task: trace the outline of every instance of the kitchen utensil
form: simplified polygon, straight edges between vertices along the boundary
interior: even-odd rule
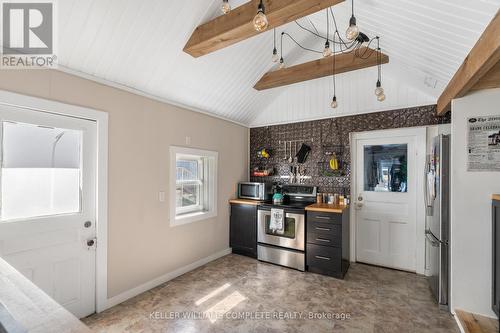
[[[296,159],[297,151],[297,141],[295,141],[294,157],[294,161]]]
[[[288,161],[289,163],[293,163],[292,150],[292,142],[291,140],[289,146],[290,146],[289,150],[290,148],[290,153]]]
[[[288,142],[284,141],[284,156],[285,154],[284,160],[287,160],[287,143]]]
[[[304,144],[303,143],[300,149],[296,155],[297,157],[297,162],[301,164],[305,163],[306,160],[311,150],[311,149],[308,145]]]

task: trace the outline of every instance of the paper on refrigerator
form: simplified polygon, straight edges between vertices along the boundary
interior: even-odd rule
[[[468,118],[468,141],[467,150],[468,154],[467,167],[467,171],[500,171],[500,116],[484,116],[480,117]]]

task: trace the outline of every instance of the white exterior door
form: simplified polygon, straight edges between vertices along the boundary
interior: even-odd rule
[[[355,150],[354,169],[354,185],[353,202],[355,210],[356,236],[356,260],[365,263],[410,271],[417,271],[417,195],[422,194],[421,183],[417,180],[418,160],[417,155],[419,146],[423,141],[423,150],[422,154],[425,162],[425,129],[407,129],[355,134],[354,139]]]
[[[1,160],[0,256],[17,269],[59,303],[79,318],[95,313],[96,285],[95,263],[96,259],[96,224],[96,123],[92,121],[1,105],[0,110],[0,122],[1,140],[0,144]]]

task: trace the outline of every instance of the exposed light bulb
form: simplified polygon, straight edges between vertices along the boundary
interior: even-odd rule
[[[377,99],[379,102],[383,102],[386,98],[386,95],[384,93],[380,94],[378,97],[377,95]]]
[[[323,53],[323,57],[328,57],[332,55],[332,49],[331,51],[329,41],[326,41],[325,46]]]
[[[375,90],[375,95],[378,96],[382,95],[384,93],[384,89],[381,87],[377,87]]]
[[[277,50],[276,48],[273,49],[272,62],[274,62],[275,63],[279,61],[279,59],[280,59],[278,55]]]
[[[380,80],[377,80],[375,92],[375,95],[378,96],[382,95],[384,93],[384,89],[382,88]]]
[[[352,41],[356,39],[359,35],[359,28],[356,24],[356,19],[353,15],[350,20],[349,26],[346,32],[346,38],[350,41]]]
[[[337,96],[334,96],[331,103],[331,108],[335,108],[334,109],[338,107],[338,103],[336,97]]]
[[[258,11],[256,15],[253,20],[253,24],[256,31],[261,32],[267,29],[268,25],[268,21],[266,16],[265,13],[265,9],[262,1],[261,1],[258,7]]]
[[[228,0],[223,0],[221,8],[221,11],[224,13],[222,14],[227,14],[231,11],[231,7]]]
[[[279,68],[281,69],[285,68],[285,63],[283,57],[280,58],[280,63]]]

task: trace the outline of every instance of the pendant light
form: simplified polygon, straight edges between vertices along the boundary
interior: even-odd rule
[[[265,13],[265,6],[264,8],[263,0],[260,0],[257,13],[253,20],[253,24],[256,31],[261,32],[267,29],[268,25],[268,21],[266,16]]]
[[[381,82],[381,52],[379,40],[379,36],[376,37],[377,41],[377,60],[378,76],[376,85],[375,94],[377,96],[377,100],[381,102],[385,100],[386,96],[383,88]]]
[[[278,63],[279,57],[277,52],[276,43],[276,29],[274,29],[273,32],[273,41],[274,39],[273,47],[272,62],[276,63],[277,61]]]
[[[354,0],[352,0],[352,15],[350,19],[349,26],[346,32],[346,37],[349,41],[353,41],[354,40],[358,37],[359,33],[359,29],[357,25],[356,24],[356,19],[354,15]]]
[[[336,70],[336,66],[335,47],[335,34],[334,32],[333,39],[333,60],[332,58],[333,66],[333,91],[334,93],[333,98],[331,103],[331,107],[334,109],[338,107],[338,104],[336,96],[336,76],[335,78]]]
[[[330,48],[329,37],[329,18],[328,9],[326,9],[327,19],[327,33],[325,45],[323,53],[323,57],[328,57],[332,55],[332,52]]]
[[[280,62],[279,68],[281,69],[285,68],[285,64],[283,56],[283,40],[284,32],[281,33],[280,46],[280,53],[281,55],[279,63]]]
[[[229,3],[229,0],[223,0],[222,2],[221,11],[224,13],[222,14],[227,14],[231,11],[231,7]]]

